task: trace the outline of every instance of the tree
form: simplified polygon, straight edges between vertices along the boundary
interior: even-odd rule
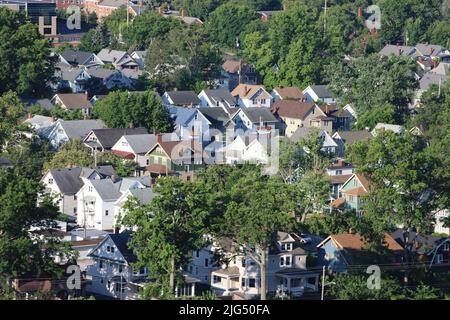
[[[229,2],[220,6],[213,12],[209,16],[205,27],[212,40],[223,46],[230,48],[236,48],[236,40],[244,30],[246,25],[252,21],[258,19],[258,15],[256,11],[248,5],[233,2]]]
[[[439,166],[436,156],[431,152],[422,138],[408,133],[398,134],[391,132],[380,133],[369,143],[357,143],[350,148],[349,159],[364,174],[372,181],[373,189],[369,193],[364,206],[365,216],[373,222],[372,229],[377,231],[380,236],[396,225],[402,225],[404,230],[404,261],[406,268],[404,277],[405,285],[407,285],[411,266],[414,262],[414,240],[411,236],[412,231],[426,234],[430,228],[433,220],[430,218],[431,212],[438,208],[441,195],[445,195],[441,188],[439,181],[435,181],[431,173]]]
[[[50,161],[45,163],[43,168],[46,171],[50,169],[57,168],[86,167],[90,167],[93,163],[93,158],[90,153],[88,149],[84,146],[80,140],[70,140],[59,148],[58,152],[56,152]]]
[[[24,114],[25,108],[23,104],[15,92],[9,91],[0,96],[0,146],[4,146],[4,144],[8,142],[16,132],[17,126],[18,128],[20,118]]]
[[[417,81],[414,76],[414,72],[416,68],[414,61],[405,57],[384,57],[374,54],[367,57],[354,59],[351,63],[347,64],[336,63],[331,65],[327,68],[327,72],[328,78],[331,82],[329,88],[339,99],[339,103],[343,105],[350,104],[355,107],[358,117],[358,127],[363,128],[367,126],[371,127],[376,120],[389,119],[395,123],[402,124],[406,122],[408,113],[408,106],[411,101],[414,90],[417,86]]]
[[[31,277],[38,277],[44,275],[56,275],[59,269],[54,257],[59,257],[63,260],[73,258],[73,252],[56,237],[49,235],[44,238],[40,237],[40,232],[45,232],[56,227],[54,221],[58,214],[57,208],[52,203],[51,199],[44,195],[37,206],[37,195],[43,193],[43,188],[38,181],[34,181],[20,175],[15,170],[0,170],[0,276],[4,279],[27,275]],[[36,231],[29,231],[33,227]]]
[[[333,284],[331,284],[327,290],[327,294],[339,300],[395,300],[402,298],[401,291],[401,287],[395,279],[386,277],[382,277],[381,282],[381,289],[369,289],[367,285],[367,275],[356,274],[338,273],[332,279]]]
[[[120,91],[111,92],[108,96],[96,103],[93,109],[93,114],[103,120],[108,127],[115,128],[140,127],[144,127],[151,131],[155,130],[162,133],[172,127],[171,121],[167,111],[164,108],[157,94],[150,90],[143,93]]]
[[[79,47],[80,50],[85,51],[97,53],[109,45],[109,39],[108,30],[106,24],[100,23],[94,29],[90,29],[87,33],[82,36]]]
[[[206,20],[210,13],[214,11],[217,7],[225,2],[225,0],[182,0],[180,6],[182,9],[186,10],[189,15],[193,17],[196,17],[204,21]]]
[[[173,295],[176,286],[182,283],[181,270],[189,261],[189,257],[194,250],[201,249],[205,244],[204,236],[205,232],[205,223],[208,213],[204,205],[206,203],[205,196],[197,184],[184,182],[175,177],[160,178],[154,190],[157,195],[148,206],[137,206],[135,202],[129,202],[125,207],[127,212],[123,219],[123,225],[136,228],[130,246],[138,257],[137,267],[147,267],[151,278],[154,279],[154,284],[146,288],[147,294],[152,297],[159,297],[163,294],[167,297]]]
[[[269,248],[277,238],[277,233],[284,230],[287,231],[293,227],[294,221],[293,216],[288,214],[292,211],[292,203],[290,200],[288,189],[290,186],[275,178],[260,177],[259,179],[249,178],[240,179],[239,183],[230,190],[231,194],[231,200],[226,204],[224,235],[231,239],[239,246],[244,248],[243,254],[250,257],[259,267],[261,278],[261,300],[265,300],[267,292],[267,277],[266,273],[268,253]],[[251,194],[246,191],[252,190]]]
[[[0,51],[0,61],[2,68],[0,71],[0,95],[10,90],[16,90],[20,95],[39,96],[46,92],[54,74],[54,64],[56,60],[56,56],[52,56],[49,41],[39,34],[37,26],[26,21],[25,16],[21,13],[15,12],[3,7],[0,10],[0,40],[2,44]]]
[[[437,21],[428,29],[427,36],[429,43],[435,44],[436,45],[440,45],[447,48],[450,47],[450,17],[445,20]]]

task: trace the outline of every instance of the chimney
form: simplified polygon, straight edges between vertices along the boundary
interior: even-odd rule
[[[85,92],[85,96],[86,100],[89,100],[89,95],[87,89]]]
[[[162,135],[163,134],[159,133],[156,135],[157,141],[157,143],[160,144],[162,143]]]
[[[180,15],[180,16],[184,18],[186,15],[186,13],[184,9],[182,9]]]
[[[129,124],[129,128],[134,128],[134,125],[131,121]]]
[[[432,55],[434,51],[435,50],[431,47],[430,46],[429,51],[430,56],[432,56]]]
[[[159,6],[158,8],[158,12],[161,16],[163,14],[163,10],[162,6]]]
[[[54,123],[56,119],[55,118],[52,114],[51,119],[51,123]]]
[[[32,117],[32,113],[29,112],[27,115],[27,119],[31,119]]]
[[[358,7],[358,18],[362,18],[363,16],[363,14],[362,7]]]

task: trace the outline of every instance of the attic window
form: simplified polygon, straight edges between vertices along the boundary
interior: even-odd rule
[[[53,179],[51,178],[48,179],[48,184],[53,184]]]

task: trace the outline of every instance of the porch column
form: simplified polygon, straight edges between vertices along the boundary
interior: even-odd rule
[[[191,288],[191,296],[194,297],[195,295],[195,283],[192,283]]]
[[[289,276],[287,279],[287,290],[290,291],[291,291],[291,279]]]

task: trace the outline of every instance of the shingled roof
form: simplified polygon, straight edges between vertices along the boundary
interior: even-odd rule
[[[285,118],[290,118],[299,119],[303,120],[311,109],[314,108],[314,103],[303,102],[295,100],[284,100],[284,99],[276,102],[272,108],[273,112],[279,116]]]
[[[100,129],[96,129],[92,130],[90,134],[93,133],[97,139],[98,143],[105,149],[111,149],[117,142],[122,136],[129,135],[144,135],[148,134],[147,129],[145,128],[104,128]]]

